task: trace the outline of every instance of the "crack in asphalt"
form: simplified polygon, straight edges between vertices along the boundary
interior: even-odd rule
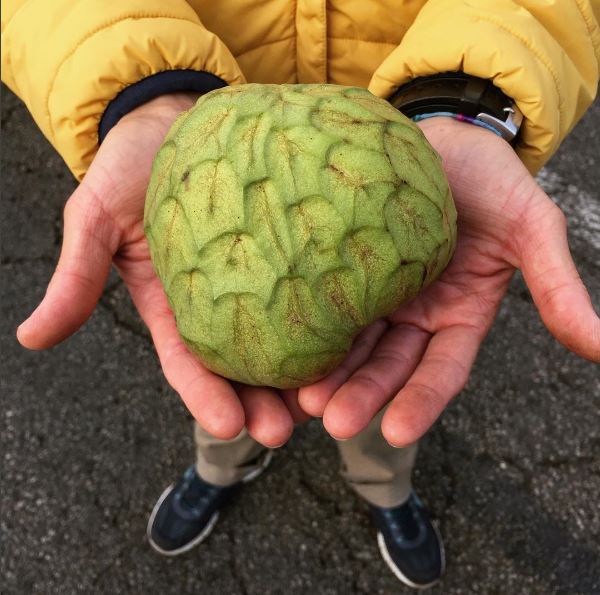
[[[144,340],[147,345],[151,346],[153,345],[151,337],[147,334],[139,329],[133,324],[121,317],[118,307],[114,305],[103,295],[98,302],[98,307],[102,308],[110,314],[116,326]]]
[[[17,266],[26,264],[31,263],[40,262],[46,264],[53,265],[57,264],[56,263],[55,259],[45,255],[26,257],[3,257],[0,261],[0,266]]]

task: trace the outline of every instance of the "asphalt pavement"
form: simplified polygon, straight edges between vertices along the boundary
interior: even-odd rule
[[[203,545],[179,559],[164,559],[150,549],[145,538],[146,521],[157,497],[193,460],[192,420],[161,374],[153,347],[119,280],[113,274],[97,310],[85,327],[67,342],[47,352],[27,352],[15,342],[15,329],[40,300],[55,265],[61,241],[62,207],[75,184],[64,164],[40,133],[23,105],[4,87],[2,99],[2,246],[1,385],[2,397],[1,552],[0,591],[5,594],[197,594],[258,595],[407,593],[381,561],[364,507],[339,477],[336,448],[317,419],[298,429],[290,443],[277,451],[272,466],[259,480],[247,487],[223,514],[213,534]],[[446,578],[431,594],[600,594],[600,368],[567,352],[544,330],[523,281],[517,276],[479,355],[469,383],[422,442],[415,478],[416,489],[428,504],[445,537],[448,563]],[[539,181],[568,214],[572,252],[596,307],[600,310],[600,104],[598,100],[542,173]]]

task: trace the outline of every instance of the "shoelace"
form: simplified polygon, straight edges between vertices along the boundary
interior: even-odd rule
[[[187,508],[192,510],[197,508],[199,504],[207,504],[218,489],[203,482],[195,473],[193,469],[186,471],[180,493],[181,493],[180,502]]]
[[[420,520],[418,517],[418,509],[415,503],[409,500],[406,504],[397,508],[386,510],[381,513],[386,519],[388,527],[394,538],[404,541],[410,541],[416,539],[419,535],[421,531]]]

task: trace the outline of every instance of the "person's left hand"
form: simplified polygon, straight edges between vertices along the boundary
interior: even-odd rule
[[[521,269],[543,321],[552,334],[571,351],[594,361],[600,361],[600,321],[572,260],[567,242],[565,217],[527,171],[509,144],[492,133],[468,124],[440,117],[422,121],[421,127],[429,141],[442,157],[458,211],[458,241],[455,254],[449,266],[439,279],[413,300],[363,332],[343,364],[324,379],[299,391],[299,404],[309,415],[322,416],[325,427],[334,438],[347,439],[362,430],[379,410],[390,402],[382,422],[382,434],[391,445],[400,447],[415,442],[425,433],[450,401],[465,385],[480,345],[490,328],[515,269]]]
[[[125,284],[140,315],[149,329],[166,378],[182,399],[198,423],[208,432],[220,439],[232,439],[245,427],[253,438],[267,447],[278,447],[292,435],[294,422],[306,419],[297,404],[295,391],[278,391],[230,382],[206,369],[182,341],[162,286],[153,268],[143,223],[145,197],[154,157],[176,117],[195,104],[198,94],[174,93],[158,97],[133,110],[119,121],[106,136],[82,182],[68,200],[65,207],[63,244],[59,261],[42,302],[18,330],[17,335],[22,345],[31,349],[49,348],[65,339],[79,329],[97,306],[112,263],[116,267]]]

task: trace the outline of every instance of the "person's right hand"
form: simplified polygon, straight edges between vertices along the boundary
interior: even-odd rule
[[[444,117],[434,117],[418,123],[427,139],[442,158],[458,214],[458,234],[456,251],[449,265],[439,278],[421,293],[389,315],[366,328],[343,363],[325,378],[299,390],[299,403],[309,415],[322,416],[325,429],[336,439],[349,439],[358,434],[386,406],[381,426],[384,438],[393,446],[404,447],[419,440],[466,383],[481,344],[490,329],[514,271],[520,269],[544,324],[563,345],[572,351],[595,362],[600,362],[600,320],[569,251],[566,220],[560,209],[541,189],[511,146],[497,135],[471,124]]]
[[[232,386],[228,381],[204,368],[182,342],[161,284],[154,272],[143,228],[144,201],[153,159],[175,118],[194,104],[198,95],[180,93],[162,96],[139,107],[120,120],[106,137],[82,182],[67,202],[64,213],[64,236],[60,259],[42,302],[16,332],[20,343],[29,349],[46,349],[58,343],[77,331],[92,313],[100,297],[113,262],[129,290],[134,303],[150,331],[167,380],[179,394],[194,417],[205,430],[221,439],[233,439],[245,426],[252,437],[266,446],[276,447],[286,442],[292,433],[294,420],[306,418],[296,404],[296,391],[284,391],[280,394],[271,389],[241,385]]]

